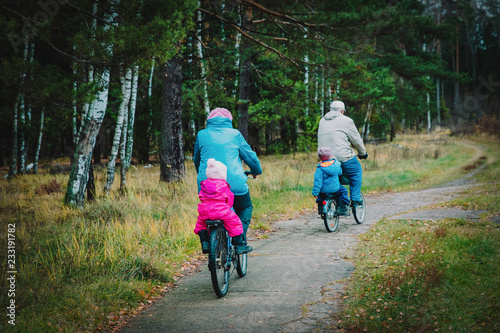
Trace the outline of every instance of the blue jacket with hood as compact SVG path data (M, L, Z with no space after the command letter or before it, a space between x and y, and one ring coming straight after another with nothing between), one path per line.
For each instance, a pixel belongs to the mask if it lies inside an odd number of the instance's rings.
M207 178L206 175L207 162L209 158L213 158L218 161L223 163L227 168L227 180L234 195L243 195L248 192L247 177L244 173L244 170L241 161L243 160L249 167L253 175L258 175L262 173L260 162L255 152L253 151L240 132L232 127L232 120L228 118L219 116L207 120L207 127L199 132L196 138L193 160L198 174L197 178L198 188L198 193L200 189L200 183Z
M337 192L340 188L339 176L342 175L342 171L340 163L334 157L333 159L325 160L318 164L314 177L314 184L312 192L313 196L317 196L321 193L331 194Z

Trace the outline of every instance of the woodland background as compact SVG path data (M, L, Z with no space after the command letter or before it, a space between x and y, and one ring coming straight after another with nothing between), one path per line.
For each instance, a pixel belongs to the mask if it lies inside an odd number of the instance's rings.
M281 154L315 150L317 125L333 99L346 102L347 115L353 118L365 140L392 140L398 132L428 133L440 126L450 127L453 133L470 133L478 129L499 133L500 63L497 58L500 50L500 3L496 0L443 0L335 1L313 0L302 1L188 0L51 0L29 1L5 0L0 6L0 167L9 168L9 176L38 171L39 164L48 166L63 158L70 158L72 167L64 202L77 206L93 196L92 165L107 162L108 174L104 192L108 192L113 183L117 161L121 167L120 190L126 191L126 173L131 163L161 163L161 180L170 181L184 178L184 162L192 153L196 133L204 127L208 112L215 107L224 107L232 111L235 125L259 154Z

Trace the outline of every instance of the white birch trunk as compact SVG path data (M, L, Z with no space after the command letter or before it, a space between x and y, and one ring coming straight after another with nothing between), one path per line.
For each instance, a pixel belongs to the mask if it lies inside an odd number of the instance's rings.
M371 109L371 104L369 101L368 105L364 123L362 133L363 131L362 136L364 142L367 138L369 133L369 124L368 122L370 117Z
M114 181L115 168L117 155L120 145L120 140L122 135L123 129L124 120L127 116L128 106L130 99L131 89L132 71L129 67L124 74L123 72L120 78L121 82L122 100L120 106L113 140L112 147L109 159L107 175L107 180L105 184L104 191L105 193L109 193L110 190Z
M325 76L324 69L321 73L321 91L320 102L321 100L320 109L321 115L323 118L325 111Z
M441 122L440 107L440 98L441 100L440 91L440 81L441 80L437 79L436 88L436 95L437 101L436 99L437 114L437 118L438 126L441 126Z
M240 47L242 35L239 31L236 33L235 42L235 58L236 56L235 65L236 72L235 77L234 94L234 98L236 101L237 97L238 89L239 85L240 65ZM241 17L240 6L237 7L238 12L237 17L238 15L238 25L241 26Z
M121 168L121 172L120 191L123 192L126 190L126 174L129 168L130 167L133 149L133 135L134 131L135 115L137 100L138 83L139 71L139 67L135 66L133 73L133 77L131 89L131 96L129 105L126 146L125 157L122 163Z
M315 75L315 93L314 102L316 106L318 102L318 94L319 82L318 71L317 69L314 71ZM316 107L315 108L316 110Z
M430 104L430 95L431 94L427 93L427 133L430 134L431 130L431 121Z
M102 122L104 118L108 100L110 79L110 72L109 68L104 68L99 74L95 73L100 88L89 108L88 115L86 118L85 124L81 126L81 132L76 149L74 161L68 182L66 193L64 201L69 205L76 206L80 206L84 204L87 184L89 176L89 170L92 158L93 151ZM108 23L104 26L105 30L109 29L110 24L116 16L119 0L112 5L112 13L107 19ZM108 46L109 57L113 53L112 46Z
M309 114L309 67L307 64L309 60L308 58L308 54L307 53L304 57L305 67L305 75L304 79L305 91L305 104L306 102L305 109L305 115L308 116Z
M124 177L126 168L127 159L126 152L128 136L128 107L127 109L127 115L124 117L122 131L122 139L119 146L120 152L121 177L121 181L124 181ZM120 184L120 191L123 191L122 184Z
M9 170L9 176L13 176L17 174L17 170L18 148L18 125L19 103L19 98L17 98L16 101L14 108L13 130L12 133L13 138L12 153L11 164Z
M78 109L76 98L78 85L77 87L77 77L76 62L74 62L73 65L73 77L74 75L73 90L75 95L75 99L73 101L73 118L72 120L73 124L72 125L73 143L76 148L77 141L78 127L77 123ZM75 47L72 48L75 50Z
M206 75L206 71L205 64L203 58L203 51L201 39L201 29L199 29L198 32L198 40L197 44L200 62L201 76L202 76L203 84L204 107L205 113L208 115L210 112L210 108L208 96L208 84ZM201 22L202 19L200 10L199 12L198 10L198 22ZM199 1L197 6L201 7L201 2Z
M44 118L44 109L42 109L41 114L40 124L39 133L38 143L35 156L34 167L34 174L38 174L38 169L39 155L41 148L43 134Z
M80 130L77 131L77 136L76 134L77 141L80 134L81 129L84 127L86 119L89 117L90 102L85 102L82 108L82 115L81 119ZM94 82L94 69L92 65L88 65L88 73L86 73L86 83L90 83ZM92 38L95 38L95 32L97 28L97 20L96 18L92 21L92 30L93 28ZM94 17L95 17L97 17L98 7L98 3L97 0L94 4L93 9L93 13ZM91 52L91 57L93 54L93 52Z
M25 138L26 126L26 102L23 94L21 92L19 95L18 122L18 154L19 158L18 171L21 175L26 173L26 152L25 154L26 146ZM27 65L29 46L29 37L25 36L24 54L23 58L24 62L24 66L23 71L21 75L21 86L25 86L27 74Z
M149 107L150 105L149 111L149 115L150 119L147 130L148 140L151 132L153 115L153 111L151 99L152 99L152 86L154 73L155 63L155 59L153 56L152 62L149 79L148 93Z

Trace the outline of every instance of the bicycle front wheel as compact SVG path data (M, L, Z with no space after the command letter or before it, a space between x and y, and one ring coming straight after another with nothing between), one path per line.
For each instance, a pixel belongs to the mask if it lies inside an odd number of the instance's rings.
M362 224L364 222L366 214L366 207L364 195L361 192L360 194L360 205L359 203L356 207L352 207L353 215L355 220L358 224Z
M237 272L240 277L244 277L246 275L247 269L247 253L243 253L245 254L237 255L237 267L236 265Z
M336 211L336 204L335 200L331 199L329 199L326 206L326 212L324 215L324 221L326 229L329 232L335 232L338 230L339 222L339 216Z
M222 297L227 294L229 281L229 270L226 268L229 255L228 250L228 239L226 230L222 225L211 231L210 238L209 267L211 275L212 283L215 292L218 297Z

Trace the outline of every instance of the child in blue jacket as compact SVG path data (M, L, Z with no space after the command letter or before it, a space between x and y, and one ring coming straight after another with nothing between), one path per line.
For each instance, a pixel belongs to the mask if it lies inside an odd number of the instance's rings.
M318 213L323 213L323 201L328 195L333 194L337 200L338 203L337 208L337 213L341 216L347 216L346 209L349 202L347 189L339 183L339 176L342 175L342 171L340 163L332 155L331 149L327 147L320 147L318 150L318 156L321 161L318 165L314 177L314 184L312 194L317 200L318 206Z

